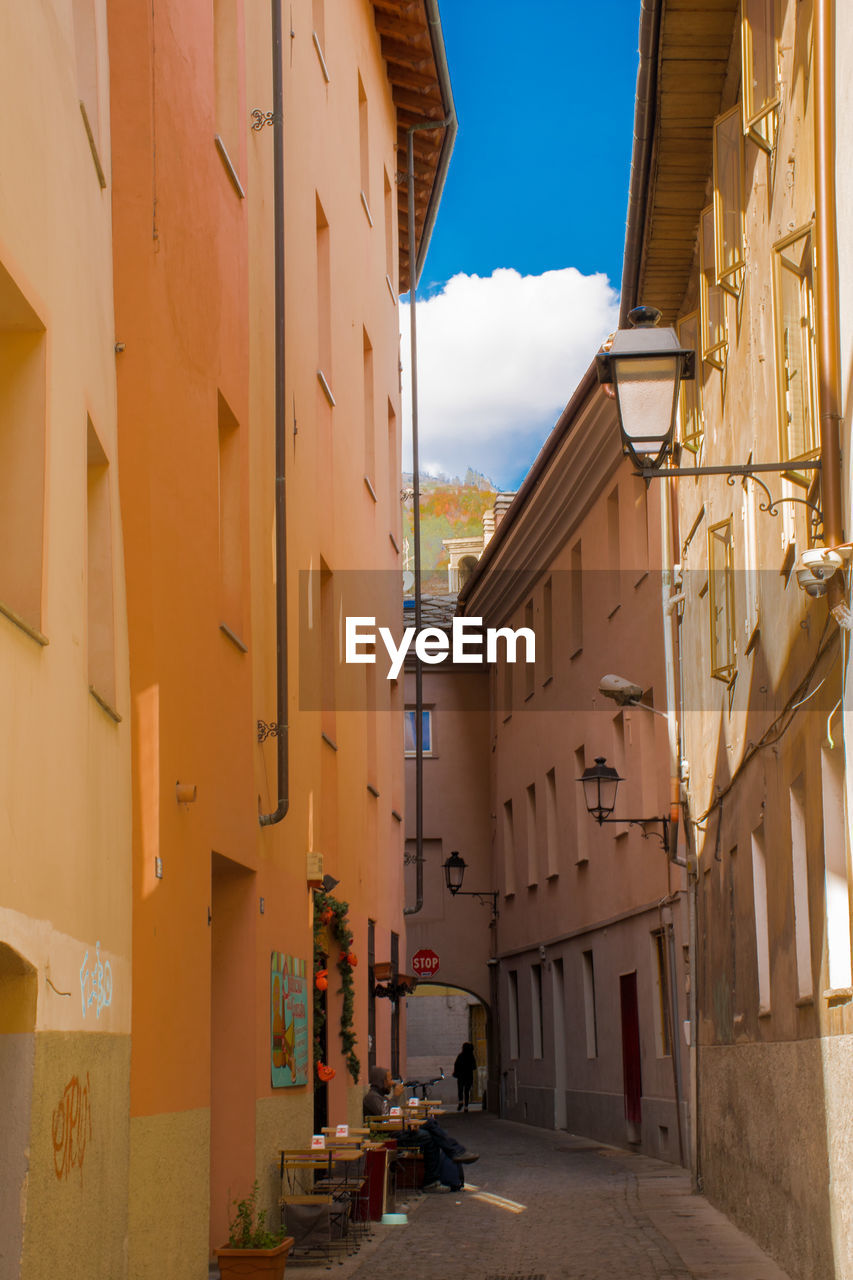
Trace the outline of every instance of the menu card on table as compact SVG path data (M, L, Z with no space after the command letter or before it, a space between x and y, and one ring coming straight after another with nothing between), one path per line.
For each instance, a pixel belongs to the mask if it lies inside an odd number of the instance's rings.
M325 1150L325 1136L322 1134L316 1134L312 1136L311 1145L311 1150Z
M347 1138L349 1135L349 1128L348 1124L340 1124L336 1126L335 1136L338 1138Z

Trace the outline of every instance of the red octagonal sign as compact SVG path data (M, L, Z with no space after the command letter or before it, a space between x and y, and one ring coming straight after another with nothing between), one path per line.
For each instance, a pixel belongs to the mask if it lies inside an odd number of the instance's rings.
M412 970L420 978L428 978L433 976L439 971L439 956L432 950L428 948L422 948L415 953L412 958Z

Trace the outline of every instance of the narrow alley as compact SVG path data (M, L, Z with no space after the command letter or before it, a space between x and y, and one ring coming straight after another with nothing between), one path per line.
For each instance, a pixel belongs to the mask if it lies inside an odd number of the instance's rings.
M447 1118L447 1129L482 1159L465 1169L470 1178L465 1193L399 1195L397 1208L407 1205L408 1224L400 1227L377 1225L373 1238L329 1273L321 1266L299 1266L298 1275L313 1278L332 1274L339 1280L515 1280L788 1280L785 1272L701 1196L691 1195L688 1175L678 1167L559 1132L537 1129L476 1112Z

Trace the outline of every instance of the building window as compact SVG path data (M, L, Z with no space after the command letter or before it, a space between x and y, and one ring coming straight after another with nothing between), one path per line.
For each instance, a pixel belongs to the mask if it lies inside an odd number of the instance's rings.
M332 325L331 302L331 253L329 224L319 198L316 199L316 267L318 340L318 378L329 404L334 405L334 397L331 390L332 376Z
M669 991L667 957L667 937L664 929L659 929L652 932L653 961L655 981L655 1021L657 1033L658 1057L671 1057L671 1045L669 1015Z
M399 1078L400 1072L400 1000L391 1000L391 1061L390 1068L392 1077ZM390 957L392 974L396 975L399 971L400 962L399 957L399 935L392 931L390 937Z
M825 870L825 896L826 926L829 985L831 989L847 988L853 985L853 974L851 970L851 941L850 900L846 853L845 824L843 748L839 745L832 747L825 743L821 748L822 797L823 803L823 839Z
M714 124L713 141L715 250L716 280L727 291L736 294L740 291L744 263L743 198L743 137L740 107L736 107L718 117Z
M537 808L535 783L526 788L527 847L527 881L528 887L534 887L538 882L537 829Z
M108 460L91 422L87 419L87 577L88 673L89 689L110 709L116 705L114 596L113 585L113 548L110 479Z
M240 106L238 6L231 0L213 0L214 54L215 130L233 166L240 164L241 114Z
M369 221L372 227L373 221L370 209L370 176L369 153L368 102L361 75L357 74L358 102L359 143L361 197L364 209Z
M818 442L815 367L816 352L813 281L813 245L811 227L796 232L774 246L774 272L777 384L781 459L794 461L816 455ZM808 486L813 476L797 472L794 468L790 477Z
M503 807L503 847L505 894L509 896L515 893L515 846L513 808L512 800L506 800Z
M607 551L608 563L605 577L606 589L605 611L609 617L615 612L620 602L620 576L621 564L619 490L616 485L607 497L606 508L607 534Z
M767 151L771 151L775 141L777 111L779 99L777 67L778 63L775 10L777 0L742 0L742 44L743 130L755 142Z
M104 188L107 184L100 158L102 146L99 101L99 55L98 22L94 0L73 0L73 18L78 99L84 126L100 186Z
M732 522L730 518L709 528L709 581L711 660L711 676L730 685L735 673L734 588Z
M394 253L394 244L395 240L394 229L394 200L392 187L386 169L383 173L384 203L386 276L392 295L396 299L396 290L395 283L396 277Z
M239 634L243 631L243 533L240 443L238 421L222 395L218 392L219 490L219 535L222 620Z
M806 830L804 784L801 776L790 789L789 799L790 803L792 865L794 908L794 925L799 999L810 998L813 994L808 878L808 851Z
M5 549L0 558L0 609L26 630L41 636L42 616L42 586L45 507L46 345L44 327L10 276L0 264L0 545Z
M312 38L324 79L328 83L330 79L325 53L326 48L325 25L325 0L312 0Z
M715 368L723 369L726 363L727 327L724 290L716 281L714 206L708 206L700 216L699 250L700 249L700 356Z
M368 942L367 946L368 974L368 1068L377 1065L376 1034L376 1007L374 967L375 963L375 921L368 919Z
M553 677L553 581L550 576L544 584L543 593L543 615L541 655L542 680L544 685Z
M320 654L321 676L321 713L322 731L333 743L336 735L336 672L338 655L336 645L336 608L334 574L321 559L320 566Z
M404 715L404 722L405 744L404 751L406 757L414 757L417 753L416 730L416 708L406 708ZM432 728L432 710L422 710L422 749L425 756L434 756Z
M368 490L375 501L377 500L375 471L376 437L374 403L374 362L373 349L366 330L363 330L363 427L364 449L364 473Z
M535 662L530 661L528 657L525 663L524 671L525 683L525 700L531 698L535 691ZM533 633L534 629L534 607L532 599L525 604L524 613L524 627Z
M508 984L509 1042L509 1054L511 1059L518 1059L520 1039L519 1032L518 978L517 971L511 970L507 972Z
M680 441L683 447L692 453L698 454L702 445L704 430L702 407L702 372L701 365L697 365L695 379L681 379L679 397ZM681 318L677 325L677 330L680 343L683 348L699 352L699 342L700 316L697 310Z
M579 865L588 862L588 833L590 824L589 818L583 798L583 791L580 782L586 767L585 760L585 750L583 745L574 751L574 773L575 785L571 791L574 807L575 860Z
M570 599L569 644L570 656L574 657L582 650L583 642L583 582L582 559L582 544L579 540L571 550L570 573Z
M595 984L593 950L587 950L582 953L582 971L587 1058L592 1059L598 1056Z
M769 1013L771 1005L770 952L766 860L764 831L763 824L752 832L752 861L758 992L759 1014Z
M559 832L557 795L555 770L553 767L546 775L546 787L545 791L546 805L546 874L549 879L559 875Z
M537 1059L543 1058L543 1004L542 981L542 964L533 964L530 971L531 985L532 1042L532 1058Z

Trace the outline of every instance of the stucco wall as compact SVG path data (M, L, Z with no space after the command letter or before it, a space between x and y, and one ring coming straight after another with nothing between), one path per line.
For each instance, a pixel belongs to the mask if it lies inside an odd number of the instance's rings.
M27 1193L27 1221L21 1280L37 1280L53 1271L80 1280L97 1275L123 1276L126 1263L127 1219L128 1107L129 1036L118 1034L44 1032L36 1033L33 1080L33 1109ZM110 1193L114 1186L123 1189L121 1197Z
M132 1118L130 1126L131 1170L128 1233L129 1279L136 1280L157 1276L167 1280L185 1280L203 1270L208 1247L209 1178L210 1174L210 1117L206 1108L170 1114Z
M827 1182L827 1116L820 1040L785 1043L724 1045L701 1048L699 1063L700 1097L699 1102L700 1154L703 1192L759 1242L797 1280L849 1274L849 1239L846 1260L837 1259L843 1270L835 1271Z

